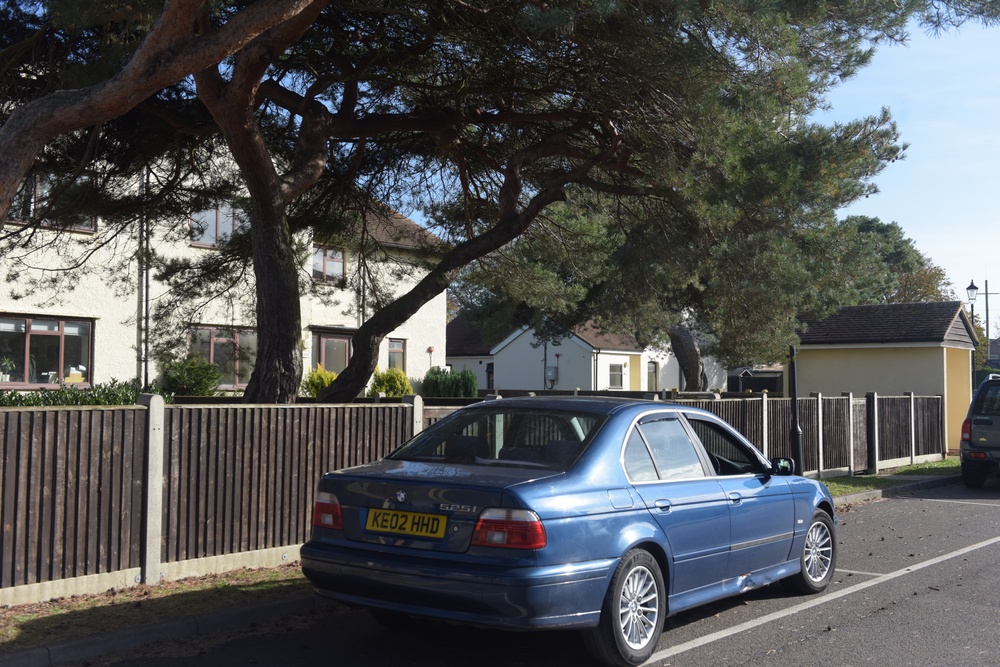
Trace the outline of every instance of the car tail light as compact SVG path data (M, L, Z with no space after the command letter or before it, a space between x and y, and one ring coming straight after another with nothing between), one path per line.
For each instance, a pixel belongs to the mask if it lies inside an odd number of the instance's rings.
M971 442L971 420L967 419L962 423L961 436L961 440L967 442Z
M318 492L314 505L313 520L313 525L316 527L341 530L343 527L341 507L337 498L334 494L327 492Z
M528 510L492 508L482 512L475 528L472 540L472 546L487 546L526 549L540 549L546 546L547 538L543 525L537 514Z

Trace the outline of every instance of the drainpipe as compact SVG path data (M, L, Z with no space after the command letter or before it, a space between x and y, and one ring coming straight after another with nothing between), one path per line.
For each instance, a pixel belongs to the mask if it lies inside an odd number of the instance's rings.
M594 349L594 360L592 380L592 390L597 391L599 390L598 380L599 376L599 356L602 351L598 349Z

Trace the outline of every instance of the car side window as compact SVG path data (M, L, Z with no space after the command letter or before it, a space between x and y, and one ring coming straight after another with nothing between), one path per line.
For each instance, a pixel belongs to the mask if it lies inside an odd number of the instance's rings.
M652 457L643 439L637 430L633 430L626 444L624 456L624 464L627 475L633 483L640 482L657 481L658 477Z
M755 473L760 471L759 460L719 424L687 415L689 423L708 454L717 475L737 475Z
M660 480L681 479L704 477L705 472L695 446L679 419L655 419L640 424L637 428L648 445Z

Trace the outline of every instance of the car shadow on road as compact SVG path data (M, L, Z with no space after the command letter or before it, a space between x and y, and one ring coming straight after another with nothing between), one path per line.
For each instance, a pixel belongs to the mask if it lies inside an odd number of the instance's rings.
M141 586L111 589L102 593L58 598L44 602L8 606L0 609L0 627L4 628L0 640L0 663L4 653L40 647L65 644L124 633L143 635L143 628L152 628L175 622L182 622L252 605L277 604L306 597L312 589L304 578L282 581L259 582L244 584L220 584L200 590L174 591L173 586L183 586L184 582L175 582L170 586Z

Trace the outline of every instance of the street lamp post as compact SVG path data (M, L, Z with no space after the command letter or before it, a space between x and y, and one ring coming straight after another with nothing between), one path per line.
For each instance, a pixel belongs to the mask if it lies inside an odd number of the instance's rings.
M970 307L970 311L973 330L975 326L974 303L978 294L978 288L972 280L967 288L967 295ZM972 351L971 372L971 384L973 392L975 391L976 383L976 348L975 343Z
M986 345L987 365L989 365L990 354L991 350L990 323L989 296L999 294L989 292L988 279L985 283L983 294L985 298L985 323Z

